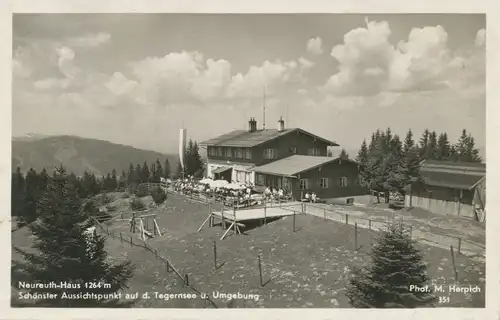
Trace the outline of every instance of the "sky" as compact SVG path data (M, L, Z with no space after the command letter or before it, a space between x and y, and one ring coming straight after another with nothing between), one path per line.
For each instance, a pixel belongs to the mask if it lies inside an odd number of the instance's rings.
M15 14L13 18L13 89L13 137L30 133L74 135L105 140L163 152L176 153L179 128L186 127L190 138L201 141L235 129L246 129L249 117L255 117L260 128L263 121L263 105L265 92L266 128L276 128L278 119L283 116L286 127L299 127L338 143L352 154L378 128L389 128L403 137L410 128L418 139L424 129L446 132L454 142L464 128L472 134L483 156L486 144L485 39L485 16L470 14L394 14L390 15L332 14L241 15L236 14Z

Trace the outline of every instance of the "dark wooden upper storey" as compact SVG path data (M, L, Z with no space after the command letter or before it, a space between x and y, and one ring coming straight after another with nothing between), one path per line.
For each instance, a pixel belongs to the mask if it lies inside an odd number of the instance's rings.
M321 156L327 156L327 146L338 146L338 144L318 136L299 128L284 128L284 121L280 119L277 129L257 129L257 122L252 118L249 122L248 130L235 130L199 144L207 148L207 155L209 160L223 160L232 161L257 165L261 165L287 157L294 154L302 155Z

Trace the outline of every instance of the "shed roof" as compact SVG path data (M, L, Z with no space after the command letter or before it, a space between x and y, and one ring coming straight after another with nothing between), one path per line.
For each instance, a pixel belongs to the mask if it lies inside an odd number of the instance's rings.
M336 158L319 156L293 155L292 156L285 158L260 166L254 168L253 171L266 174L291 177L295 175L315 168L325 164L340 160L340 158ZM355 161L348 160L341 160L346 161L353 163Z
M425 183L429 185L459 189L472 189L486 174L486 165L483 163L470 163L446 161L426 160L421 163L420 173Z
M326 143L330 146L338 146L338 144L332 141L322 138L304 130L299 128L291 128L280 131L276 129L271 129L259 130L252 132L245 130L235 130L200 143L201 146L212 146L235 147L253 147L263 143L294 132L302 132Z

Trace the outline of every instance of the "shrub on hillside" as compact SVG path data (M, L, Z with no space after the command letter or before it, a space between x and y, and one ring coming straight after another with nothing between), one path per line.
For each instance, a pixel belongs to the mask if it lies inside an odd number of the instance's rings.
M144 202L137 198L135 198L130 202L130 206L132 210L142 210L146 208Z
M113 197L112 197L105 193L104 193L99 196L99 201L100 205L105 205L113 201L114 201Z
M145 185L140 185L135 191L134 193L136 197L144 197L149 195L150 193Z
M165 202L167 198L167 195L161 187L156 187L151 193L154 203L157 203L155 204L159 205Z
M117 209L118 208L114 205L108 204L106 207L107 212L115 212Z
M95 216L98 214L99 210L96 204L93 200L87 200L83 205L83 206L82 210L89 215L94 216Z

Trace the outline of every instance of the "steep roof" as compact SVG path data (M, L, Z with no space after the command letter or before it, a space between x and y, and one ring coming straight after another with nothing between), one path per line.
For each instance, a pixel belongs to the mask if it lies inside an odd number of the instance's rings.
M322 138L304 130L299 128L292 128L281 131L274 129L257 130L253 132L245 130L236 130L200 143L199 145L204 146L238 147L253 147L291 133L299 131L300 132L313 137L326 143L330 146L338 146L338 144L332 141Z
M486 173L486 164L482 163L471 163L446 161L426 160L421 163L420 172L425 183L429 185L459 189L472 189L479 181L485 177Z
M332 162L339 161L341 158L337 158L318 156L296 155L292 155L292 156L285 158L260 166L253 168L253 171L260 173L290 177L295 175L315 168ZM351 160L343 160L341 161L347 161L352 163L356 163Z

